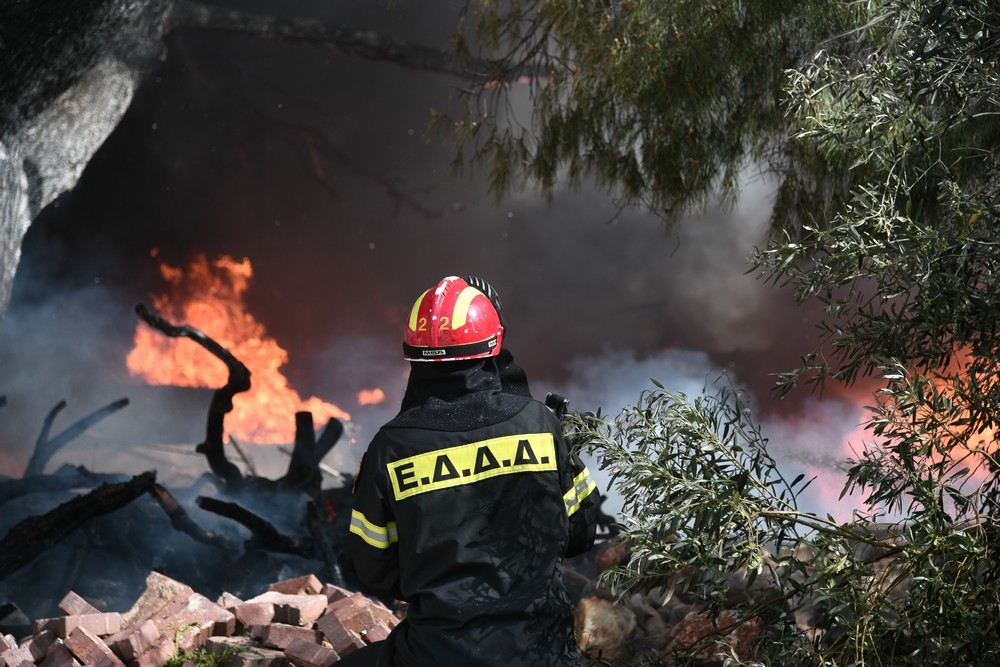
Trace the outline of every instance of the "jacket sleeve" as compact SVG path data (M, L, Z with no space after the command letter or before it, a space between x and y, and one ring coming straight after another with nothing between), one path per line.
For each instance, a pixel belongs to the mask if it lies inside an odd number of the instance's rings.
M594 543L600 502L596 484L588 469L579 456L571 451L560 430L559 437L561 443L560 447L565 454L565 464L562 470L563 497L569 522L569 536L565 556L570 557L581 554L591 549Z
M401 599L400 578L396 524L384 492L385 487L382 472L374 461L366 461L367 455L363 458L354 486L354 505L352 511L348 540L356 574L363 585L378 595Z

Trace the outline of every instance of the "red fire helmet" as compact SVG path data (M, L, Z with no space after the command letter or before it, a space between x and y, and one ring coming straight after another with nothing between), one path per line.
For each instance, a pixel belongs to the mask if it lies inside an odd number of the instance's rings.
M427 290L418 297L411 310L407 322L403 347L405 359L412 361L449 361L480 358L494 356L500 352L504 330L497 310L485 294L459 277L449 276L440 281L436 287Z

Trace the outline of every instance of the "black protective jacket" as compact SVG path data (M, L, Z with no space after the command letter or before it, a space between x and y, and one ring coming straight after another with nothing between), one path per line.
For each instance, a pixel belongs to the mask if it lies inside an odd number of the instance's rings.
M569 452L557 417L542 404L531 399L519 370L507 354L497 359L414 365L401 413L378 432L367 450L356 481L350 540L357 575L372 592L409 602L407 618L388 639L396 667L576 667L580 664L573 635L573 609L558 568L563 557L587 551L593 544L598 504L596 486L579 458Z

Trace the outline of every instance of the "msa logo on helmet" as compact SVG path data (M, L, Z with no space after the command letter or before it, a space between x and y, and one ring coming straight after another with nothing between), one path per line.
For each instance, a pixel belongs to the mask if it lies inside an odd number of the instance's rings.
M499 341L495 338L491 340L490 340L487 345L488 348L492 348L496 346L498 342Z
M446 354L446 350L442 349L426 349L422 351L422 356L427 357L432 357L443 356Z

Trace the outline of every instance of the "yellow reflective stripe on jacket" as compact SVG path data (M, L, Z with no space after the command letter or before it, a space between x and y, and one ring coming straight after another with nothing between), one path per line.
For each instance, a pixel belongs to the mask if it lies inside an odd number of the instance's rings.
M422 493L473 483L496 476L518 473L553 471L558 470L553 434L545 432L504 436L420 454L386 464L395 497L397 501Z
M370 521L358 510L354 509L351 517L350 532L356 534L367 543L376 548L385 549L399 540L395 522L389 522L385 527L374 524Z
M564 500L567 516L572 516L580 507L583 500L593 491L597 488L595 482L590 476L588 468L584 467L583 471L573 480L573 486L564 496Z

